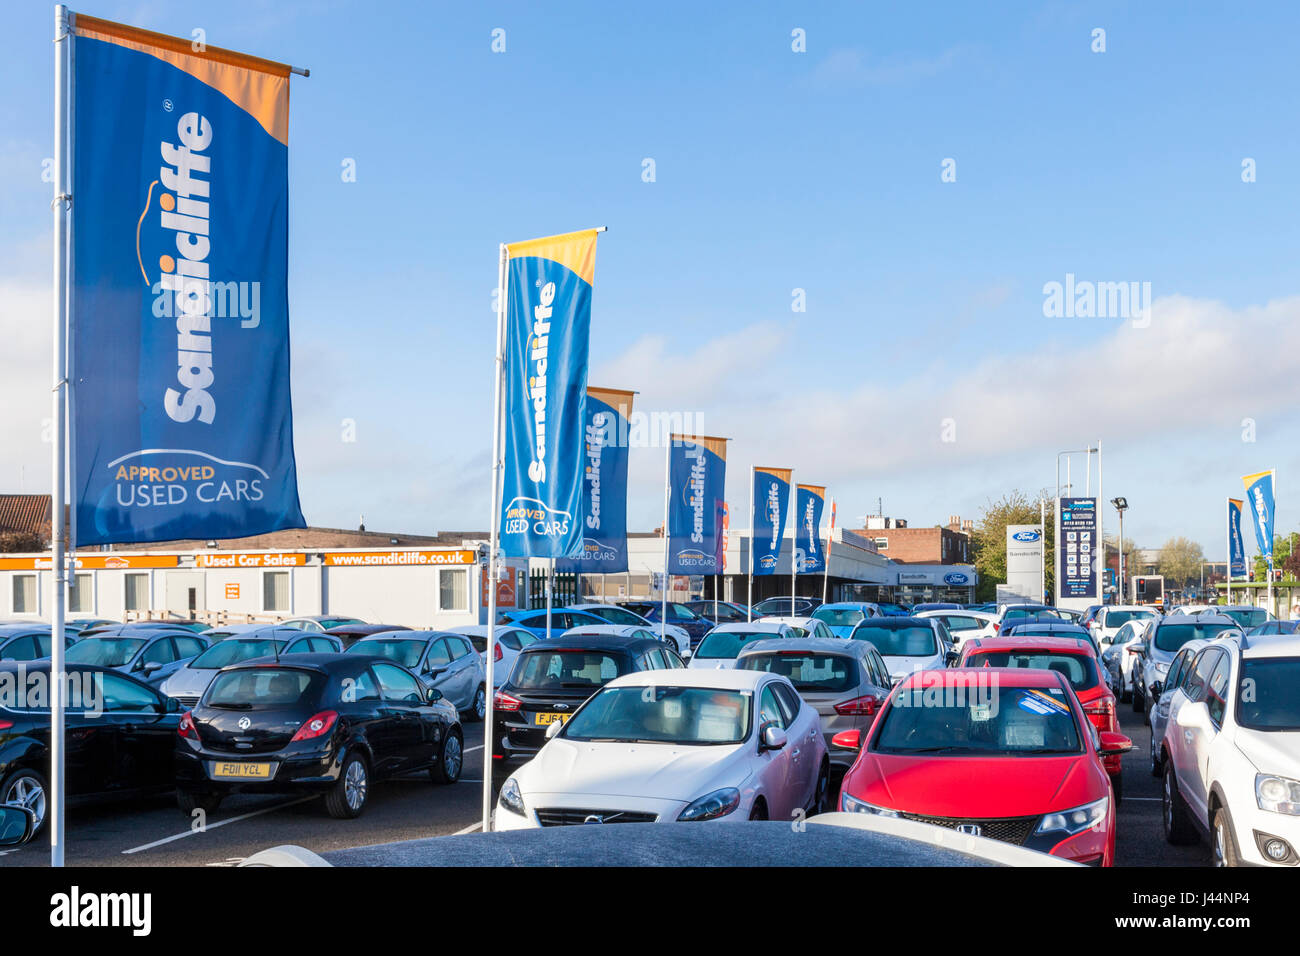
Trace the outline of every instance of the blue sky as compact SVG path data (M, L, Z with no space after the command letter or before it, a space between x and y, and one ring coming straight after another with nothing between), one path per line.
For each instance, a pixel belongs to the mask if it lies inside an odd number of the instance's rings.
M639 408L700 412L709 432L731 437L729 498L743 512L749 464L795 465L797 478L827 484L849 517L876 509L924 525L976 514L990 495L1054 486L1056 452L1104 439L1107 493L1129 497L1126 531L1145 547L1184 533L1221 558L1224 495L1241 495L1240 475L1277 466L1282 530L1297 523L1287 495L1297 469L1294 367L1300 336L1296 35L1300 11L1289 5L1076 3L968 4L625 4L246 2L213 4L85 1L84 12L182 36L201 26L208 42L310 67L291 95L291 305L297 450L304 509L311 523L418 532L486 526L496 243L605 224L596 264L591 383L640 390ZM39 421L48 411L49 186L39 175L50 149L51 4L11 3L0 62L0 310L12 348L0 364L15 411L1 427L0 487L45 490L49 464ZM1149 281L1156 302L1148 329L1113 318L1045 318L1042 286L1070 274L1093 281ZM645 530L659 521L662 452L638 449L632 454L631 526ZM806 30L807 53L791 52L792 29ZM491 52L491 31L506 30L506 53ZM793 289L806 290L807 312L791 312ZM357 182L341 182L343 160L356 160ZM956 182L940 182L944 159L956 160ZM1256 161L1257 182L1241 182L1245 157ZM1091 51L1096 27L1106 30L1106 52ZM643 159L655 160L656 182L642 182ZM344 419L356 421L356 442L341 441ZM1244 419L1255 421L1255 441L1242 441ZM951 417L957 441L939 438Z

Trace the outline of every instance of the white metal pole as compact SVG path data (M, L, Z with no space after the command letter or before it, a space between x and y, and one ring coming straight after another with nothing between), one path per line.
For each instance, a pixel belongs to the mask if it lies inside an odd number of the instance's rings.
M1104 535L1104 509L1101 505L1104 498L1102 462L1102 443L1100 438L1097 443L1098 467L1098 495L1096 499L1098 506L1096 510L1098 539L1097 544L1100 549L1100 563L1097 567L1096 578L1097 583L1098 603L1106 604L1104 589L1105 554Z
M749 554L747 610L747 622L752 621L754 563L755 528L756 524L754 509L755 505L754 491L756 480L756 467L751 465L750 496L750 513L748 550Z
M1225 540L1227 561L1226 570L1226 580L1227 594L1226 603L1231 606L1231 578L1232 574L1231 559L1231 503L1230 499L1225 499L1226 510L1225 511Z
M65 489L66 359L69 285L67 240L71 198L70 157L68 153L70 79L68 65L72 46L67 7L61 4L55 7L54 186L53 214L54 218L53 271L54 288L53 423L51 508L51 623L52 645L50 692L51 718L50 754L51 764L46 818L50 833L51 867L64 866L65 719L64 682L64 613L66 584L64 555Z
M492 458L490 500L490 548L488 566L490 581L488 605L488 626L486 650L486 708L484 722L484 750L482 780L482 831L491 829L495 677L494 673L497 583L497 557L499 542L502 422L502 389L504 378L504 348L507 305L506 287L508 252L505 244L500 244L499 251L496 352L494 376Z
M1046 547L1045 524L1045 499L1040 496L1040 587L1039 592L1041 600L1046 604L1047 598L1045 579Z
M548 640L553 636L552 631L553 596L554 580L554 557L548 559L547 575L546 604L546 632Z
M831 518L829 526L826 546L824 554L824 563L823 586L822 602L826 603L828 592L829 563L833 542L833 538L835 514L835 505L833 497L831 500Z
M664 512L663 523L663 552L664 560L661 593L661 608L660 639L666 642L666 629L669 555L669 515L671 495L670 480L670 472L672 441L672 436L670 432L666 436L665 471Z
M1123 521L1124 509L1119 509L1119 533L1118 562L1117 566L1118 572L1117 590L1118 598L1117 603L1122 604L1127 603L1126 598L1124 571L1124 546Z
M797 507L798 495L797 486L793 477L793 470L791 468L789 482L789 495L788 518L791 534L791 578L792 582L791 615L796 616L797 570Z

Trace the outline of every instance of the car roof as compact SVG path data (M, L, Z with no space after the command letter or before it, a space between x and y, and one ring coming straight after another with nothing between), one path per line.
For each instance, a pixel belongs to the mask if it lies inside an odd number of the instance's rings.
M832 602L821 604L816 610L827 609L860 609L864 607L873 607L878 606L878 602L868 602L864 601L860 602L850 601L844 602Z
M709 634L720 633L750 632L757 631L762 632L779 633L790 625L781 621L765 618L760 618L749 622L737 622L719 625L710 630Z
M1031 620L1008 623L1006 630L1018 633L1024 630L1037 629L1072 634L1087 635L1089 630L1081 625L1071 622L1054 619Z
M1300 636L1292 635L1258 635L1248 640L1249 644L1243 648L1242 655L1246 659L1300 657Z
M725 669L704 668L696 669L672 668L659 670L634 672L616 677L604 686L655 686L664 685L732 690L754 690L766 679L772 676L768 672L729 668Z
M358 644L374 640L403 640L426 641L445 636L463 636L450 631L442 630L407 629L395 632L383 632L367 635L359 640Z
M326 629L325 634L342 636L357 635L366 636L383 632L394 631L407 631L411 629L405 625L361 623L363 624L345 624Z
M571 636L581 636L588 635L597 636L604 635L631 636L634 631L646 631L652 629L654 625L637 624L627 625L601 624L599 625L581 625L564 631L560 636L567 639Z
M895 629L923 624L929 627L933 618L909 616L899 616L875 618L868 618L858 623L855 627L860 628L872 628Z
M968 646L973 650L985 651L1026 650L1032 649L1054 651L1065 653L1085 653L1090 656L1094 654L1093 646L1087 637L1069 638L1046 636L1035 636L1017 637L1006 637L982 638L968 642Z
M0 624L0 638L7 637L31 634L42 634L49 633L51 629L50 625L37 622L30 624Z
M752 642L742 647L739 656L744 657L766 652L805 652L828 653L858 657L868 656L874 647L869 641L852 641L830 638L809 638L764 639Z
M304 653L281 656L267 655L238 662L222 668L223 672L244 669L253 669L273 665L328 673L336 669L349 669L356 666L358 660L369 660L373 656L341 653ZM395 663L384 658L374 657L374 659L389 663Z
M995 675L999 687L1040 687L1047 688L1060 687L1063 679L1056 671L1028 668L1004 668L957 667L943 669L916 671L907 674L899 685L900 688L923 688L933 686L938 682L945 686L972 686L970 682L981 680L988 681Z
M577 634L538 641L523 648L520 653L525 654L559 650L602 650L639 651L651 648L662 648L665 644L657 639L645 639L631 638L610 633L596 633L592 634Z

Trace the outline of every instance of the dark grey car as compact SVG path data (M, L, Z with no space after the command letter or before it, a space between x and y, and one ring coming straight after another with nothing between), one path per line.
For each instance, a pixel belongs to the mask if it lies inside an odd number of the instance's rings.
M65 656L66 663L102 666L126 673L156 689L166 679L209 646L209 642L205 637L183 629L172 631L150 628L136 631L126 630L114 635L89 637L79 641L68 649Z
M449 632L410 630L377 634L357 641L348 649L347 653L376 656L392 660L414 672L426 688L435 688L463 714L474 720L483 720L486 710L486 677L483 661L467 637Z

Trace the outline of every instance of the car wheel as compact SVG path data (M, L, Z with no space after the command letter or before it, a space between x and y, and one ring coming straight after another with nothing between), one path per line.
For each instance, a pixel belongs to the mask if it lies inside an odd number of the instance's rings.
M1163 776L1162 795L1162 825L1167 842L1173 845L1190 845L1196 842L1197 836L1178 790L1174 769L1167 762Z
M368 799L369 785L368 766L363 756L353 753L346 758L338 780L325 796L325 807L330 816L339 819L350 819L358 817L364 809Z
M829 763L823 763L817 781L812 805L808 810L808 815L816 815L825 811L829 785L830 772Z
M0 786L0 803L23 806L32 811L36 819L33 833L39 832L44 827L47 811L47 785L43 776L34 770L20 769L9 775Z
M767 807L760 797L756 802L751 810L749 817L750 821L757 820L764 821L768 819Z
M1134 689L1132 695L1132 708L1135 713L1140 714L1145 713L1145 703L1146 701L1145 688L1135 683ZM1140 688L1142 692L1139 693Z
M1154 730L1151 730L1150 739L1150 768L1152 777L1160 778L1163 769L1157 742L1154 737Z
M196 810L202 810L205 814L215 811L219 806L223 799L222 795L209 792L191 792L178 789L176 793L177 806L187 815L192 816Z
M430 776L434 783L442 785L455 783L459 780L463 764L463 742L459 732L452 731L446 735L436 764L430 771Z
M486 713L486 692L484 686L479 686L475 693L471 707L470 714L473 721L480 722L484 720Z
M1123 781L1122 774L1116 774L1110 777L1112 785L1116 807L1118 808L1122 802L1123 794Z
M1213 866L1218 867L1240 867L1241 862L1236 850L1235 840L1227 814L1226 810L1221 807L1215 811L1214 820L1213 845Z

